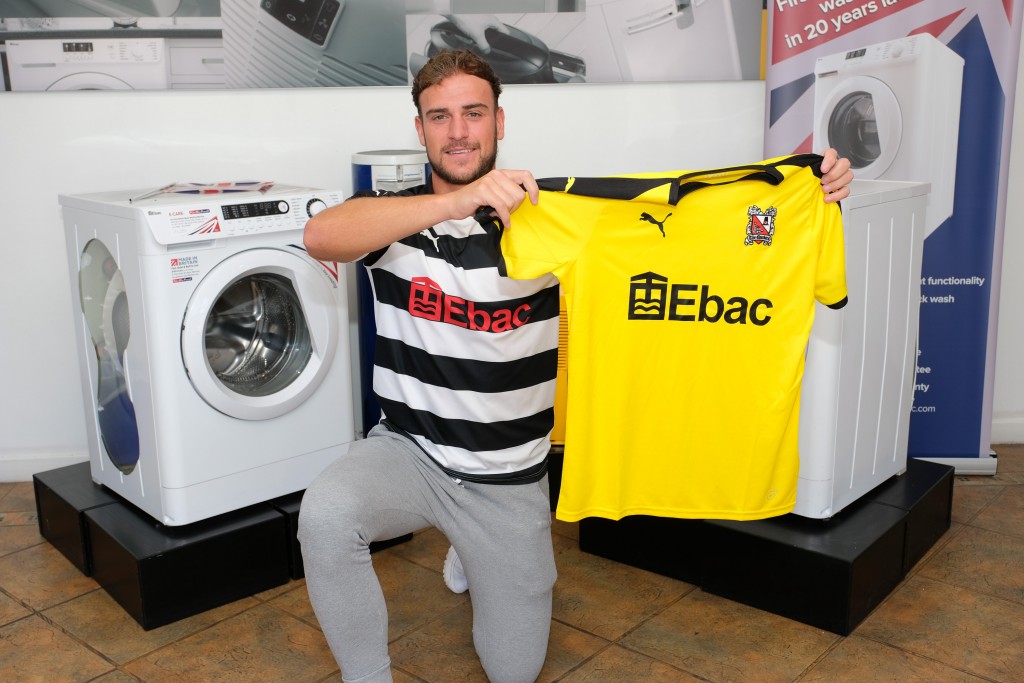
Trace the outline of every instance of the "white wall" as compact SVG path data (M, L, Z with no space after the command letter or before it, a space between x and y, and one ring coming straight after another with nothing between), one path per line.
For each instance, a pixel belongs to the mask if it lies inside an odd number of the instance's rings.
M57 194L154 187L176 181L267 180L350 191L350 154L371 149L418 148L408 88L391 88L128 92L0 93L0 360L0 481L27 480L31 474L88 458L74 339L72 307ZM507 87L502 99L507 118L499 165L531 169L537 175L582 175L712 166L745 162L761 157L764 104L763 82L635 84Z

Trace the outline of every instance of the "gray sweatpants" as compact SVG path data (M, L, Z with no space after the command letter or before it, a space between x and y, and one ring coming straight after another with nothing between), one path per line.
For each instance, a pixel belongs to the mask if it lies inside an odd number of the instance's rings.
M391 682L386 604L370 558L369 545L433 525L445 534L460 556L468 582L473 612L473 643L485 671L493 683L527 683L536 680L545 659L550 626L552 590L556 575L550 529L550 508L546 478L535 484L511 485L460 483L447 476L411 440L378 426L363 440L353 443L348 453L332 464L307 488L302 501L298 531L310 599L319 622L347 683Z

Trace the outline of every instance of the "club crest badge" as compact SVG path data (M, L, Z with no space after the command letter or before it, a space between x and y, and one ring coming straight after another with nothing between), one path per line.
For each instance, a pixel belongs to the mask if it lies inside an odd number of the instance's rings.
M778 210L774 207L769 207L766 211L755 205L748 208L748 220L744 245L760 244L766 246L771 246L775 228L775 219Z

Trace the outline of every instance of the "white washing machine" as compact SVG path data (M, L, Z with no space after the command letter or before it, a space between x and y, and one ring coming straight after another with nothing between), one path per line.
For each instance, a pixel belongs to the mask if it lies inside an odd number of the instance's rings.
M953 214L953 206L964 59L928 33L910 36L816 59L815 74L813 149L832 147L850 159L857 179L926 182L931 186L926 217L927 235Z
M65 228L93 478L166 525L183 525L304 489L328 463L346 451L355 436L349 346L347 287L336 265L313 260L302 247L302 230L309 216L342 199L342 193L276 185L262 191L225 192L212 187L199 190L203 194L119 192L59 196Z
M11 91L120 90L144 90L165 89L169 87L169 70L165 38L42 38L13 40L6 42Z
M835 311L818 303L807 349L800 407L799 437L800 469L794 514L812 518L830 518L890 478L906 471L910 419L916 369L925 214L928 185L920 183L855 179L851 186L850 196L842 202L849 304Z

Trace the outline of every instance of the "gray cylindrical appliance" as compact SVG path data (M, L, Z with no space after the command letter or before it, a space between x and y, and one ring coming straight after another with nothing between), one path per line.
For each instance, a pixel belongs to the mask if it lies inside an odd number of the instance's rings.
M368 190L397 191L424 184L429 176L429 165L425 150L376 150L356 153L352 155L353 192ZM366 269L359 266L356 270L356 285L359 326L358 340L361 421L359 425L364 436L380 419L380 409L373 392L372 381L376 328L373 310L373 295Z

